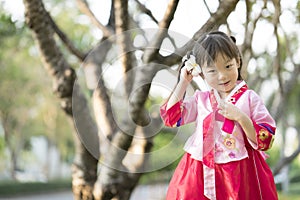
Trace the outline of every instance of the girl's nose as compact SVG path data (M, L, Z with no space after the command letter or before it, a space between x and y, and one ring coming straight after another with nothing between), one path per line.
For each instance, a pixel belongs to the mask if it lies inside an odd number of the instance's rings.
M225 79L225 77L226 77L224 73L220 72L218 74L218 79L221 80Z

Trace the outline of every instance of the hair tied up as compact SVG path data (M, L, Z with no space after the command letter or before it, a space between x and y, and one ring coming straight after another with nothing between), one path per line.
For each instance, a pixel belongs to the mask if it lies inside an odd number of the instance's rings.
M236 43L236 38L234 36L230 36L231 40L235 43Z

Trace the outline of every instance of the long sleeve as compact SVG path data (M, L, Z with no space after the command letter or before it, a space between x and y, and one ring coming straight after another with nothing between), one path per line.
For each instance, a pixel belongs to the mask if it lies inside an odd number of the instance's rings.
M180 125L181 117L182 114L181 109L182 101L180 101L178 102L168 109L167 108L167 102L162 105L160 109L160 113L161 117L163 120L165 125L171 127L178 126Z
M194 95L178 102L168 109L167 108L167 102L163 104L160 108L160 114L166 126L173 127L180 126L195 121L197 117L197 91Z
M255 149L265 151L271 148L275 135L276 126L274 120L269 113L263 102L259 96L254 92L251 92L253 93L249 96L250 100L251 116L250 116L254 126L256 133L256 137L257 145L254 145L254 144L250 142L251 144Z

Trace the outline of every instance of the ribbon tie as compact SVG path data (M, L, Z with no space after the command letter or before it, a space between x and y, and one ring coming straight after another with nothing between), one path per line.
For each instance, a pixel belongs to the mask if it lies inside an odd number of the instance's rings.
M229 119L225 118L218 113L218 109L217 107L218 103L213 91L210 91L210 100L212 107L212 112L204 119L203 124L203 159L204 193L205 196L212 200L216 199L215 176L215 165L214 161L215 147L215 131L219 131L216 125L216 120L224 122L222 128L223 131L232 134L234 127L234 121ZM233 91L233 95L230 95L230 102L234 105L241 96L248 88L246 84L241 87L237 87L237 90Z
M214 158L215 148L215 138L214 129L215 121L217 110L217 101L212 91L210 94L210 99L213 111L204 119L203 124L203 162L204 184L204 195L208 197L210 199L216 199L215 182Z

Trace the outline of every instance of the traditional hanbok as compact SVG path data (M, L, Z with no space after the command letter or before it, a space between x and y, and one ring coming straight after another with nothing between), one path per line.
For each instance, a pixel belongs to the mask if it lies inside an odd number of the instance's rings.
M202 92L197 90L194 95L178 102L167 110L166 103L161 107L161 116L164 121L165 125L172 127L179 126L196 121L196 127L194 132L187 141L184 147L186 152L178 165L170 182L167 194L167 200L200 200L204 199L219 200L273 200L278 199L275 185L273 175L265 160L266 158L264 151L270 148L274 139L275 129L275 123L259 96L254 91L249 89L244 81L240 81L237 85L225 100L232 103L248 115L252 121L256 131L256 144L247 138L241 126L236 122L223 117L218 111L218 94L214 90Z

